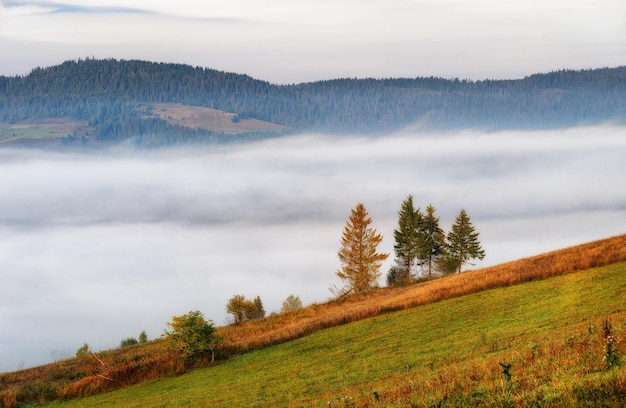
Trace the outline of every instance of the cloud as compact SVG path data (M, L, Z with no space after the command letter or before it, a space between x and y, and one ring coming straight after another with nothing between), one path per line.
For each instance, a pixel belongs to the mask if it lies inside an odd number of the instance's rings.
M624 65L626 52L626 7L620 0L609 0L596 4L570 4L558 0L502 4L493 0L474 2L470 5L456 1L311 1L297 2L279 1L261 2L248 0L201 2L192 0L176 2L154 1L66 1L5 2L0 11L0 37L6 57L0 74L10 75L27 73L31 68L59 63L66 59L85 57L143 59L168 62L178 62L247 74L277 83L289 83L343 77L395 77L436 76L480 79L487 78L515 78L538 72L566 68Z
M78 2L34 1L29 2L5 1L2 7L13 16L19 16L45 14L54 14L71 13L90 14L94 13L101 14L106 14L143 13L148 11L135 8L124 7L123 5L117 6L113 6L109 3L97 4L92 3L82 4Z
M329 286L340 283L335 276L340 235L351 208L363 201L383 239L380 250L393 253L393 234L401 202L411 193L420 207L433 203L446 232L461 208L465 208L478 230L488 257L476 266L485 266L622 233L626 220L626 192L621 186L626 170L624 128L607 126L557 131L435 134L431 135L399 134L382 137L332 137L321 135L302 135L240 145L147 152L122 151L84 155L22 150L0 150L0 269L4 272L0 291L0 372L71 356L86 341L95 350L117 347L121 340L146 330L150 338L159 337L171 317L197 309L220 325L226 322L225 304L232 295L261 296L267 311L279 311L282 302L289 294L299 295L305 304L324 301L331 296ZM392 262L392 255L383 268L383 276Z
M3 4L8 8L26 8L33 7L68 13L78 12L85 13L112 12L116 13L139 12L159 14L175 17L197 19L215 18L245 20L272 23L301 24L311 23L316 25L334 23L344 23L361 20L374 15L387 7L376 1L339 1L293 2L277 0L260 3L252 0L216 1L209 1L187 0L174 3L169 1L115 0L100 1L66 0L61 1L47 0L38 1L33 0L24 2L7 1Z

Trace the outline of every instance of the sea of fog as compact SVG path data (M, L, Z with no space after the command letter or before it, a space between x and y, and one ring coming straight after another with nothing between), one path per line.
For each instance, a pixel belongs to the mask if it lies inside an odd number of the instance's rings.
M340 265L336 256L343 227L351 209L360 201L367 207L375 227L384 237L380 250L393 253L393 233L401 203L410 193L421 208L433 203L446 232L461 209L465 209L479 232L487 257L469 268L486 266L626 232L626 128L609 126L552 131L436 134L399 134L373 138L303 135L240 145L137 152L123 149L104 153L67 153L0 149L0 371L10 371L72 356L86 342L94 351L117 347L121 340L146 331L150 339L161 336L172 316L198 309L220 326L228 321L224 306L232 295L260 296L267 312L278 311L287 295L298 295L305 305L331 298L330 286L342 284L334 275ZM393 260L392 254L383 269L380 284Z

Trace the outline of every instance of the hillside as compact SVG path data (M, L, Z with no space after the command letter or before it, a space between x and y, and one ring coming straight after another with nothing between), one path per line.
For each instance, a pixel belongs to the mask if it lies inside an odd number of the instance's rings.
M156 146L186 143L218 143L275 136L291 132L361 133L370 134L403 130L423 131L477 128L490 130L552 128L613 122L623 123L626 118L626 67L536 74L519 80L475 81L436 78L342 79L290 85L275 85L243 75L178 64L168 64L139 61L86 59L66 62L57 66L35 69L26 76L0 78L0 123L4 130L0 134L0 144L42 143L41 136L10 131L17 126L30 126L35 121L65 121L83 125L72 129L55 128L56 138L47 138L48 144L99 146L132 139L136 145ZM231 123L223 122L224 116L196 115L199 121L181 121L177 116L181 106L186 106L191 116L204 109L216 110L226 114ZM146 115L145 108L159 103L160 108Z
M468 399L468 407L485 401L471 398L512 398L517 401L557 398L552 406L560 406L558 398L576 399L574 392L594 394L607 385L617 387L605 396L609 398L626 393L626 371L603 371L601 326L603 318L610 316L617 336L624 336L626 300L623 295L626 285L626 234L497 266L400 288L378 290L363 297L310 306L297 312L282 314L240 325L219 328L227 346L219 353L235 357L215 367L89 399L73 401L69 406L154 406L158 397L162 406L175 406L184 400L193 406L227 406L238 398L259 402L261 406L288 406L293 401L307 402L306 406L321 406L330 401L341 407L340 399L348 395L357 407L374 403L373 390L382 398L381 406L387 406L397 398L404 402L426 398L430 405L452 396ZM100 353L28 370L0 375L0 401L21 402L83 396L181 372L183 368L178 360L158 342ZM498 362L514 364L512 389L497 387L504 384ZM169 389L167 396L157 390ZM468 385L464 380L475 377Z
M626 302L624 298L626 262L615 265L506 288L501 288L392 313L317 332L299 340L249 353L215 367L194 371L179 377L155 381L94 397L49 405L55 407L211 406L216 407L251 406L346 407L425 406L495 406L565 407L570 406L621 406L626 395L626 367L605 367L606 343L602 334L604 319L608 318L613 328L612 334L622 339L626 332Z

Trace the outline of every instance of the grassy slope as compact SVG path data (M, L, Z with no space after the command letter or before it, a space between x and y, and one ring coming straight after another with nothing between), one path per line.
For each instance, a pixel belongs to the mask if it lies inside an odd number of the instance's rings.
M228 344L239 353L295 339L322 329L360 320L393 311L397 311L483 291L561 275L626 261L626 234L605 239L590 242L483 269L448 276L419 284L396 288L388 288L372 291L366 295L350 297L344 301L333 301L323 304L313 305L293 313L277 315L269 318L250 321L245 324L225 326L218 331L223 336Z
M47 405L53 407L224 406L429 406L439 403L443 406L509 405L522 406L533 403L537 406L598 405L603 401L618 406L626 395L626 368L604 370L601 319L610 315L615 334L622 338L626 333L626 262L614 265L505 288L495 289L387 314L320 331L296 340L245 354L218 366L194 371L178 377L153 381L94 397ZM510 383L502 374L501 362L512 365Z
M10 123L0 123L0 146L13 143L26 141L35 142L48 142L58 140L73 133L77 130L86 127L86 124L72 119L49 119L51 120L34 121L30 123L8 124Z
M170 103L155 103L149 105L152 107L151 112L147 117L162 119L173 125L177 125L194 129L203 129L226 134L242 134L250 132L277 132L284 131L287 127L255 119L245 119L235 122L232 120L236 115L231 113L204 107ZM147 106L143 105L138 108L141 111L145 110Z

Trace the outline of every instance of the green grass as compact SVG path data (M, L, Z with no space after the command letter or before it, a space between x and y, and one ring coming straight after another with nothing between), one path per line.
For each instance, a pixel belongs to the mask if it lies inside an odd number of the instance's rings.
M626 332L626 262L610 266L505 288L488 291L376 317L314 333L298 340L248 353L214 367L194 371L181 376L148 382L105 394L71 401L50 403L46 407L188 407L363 406L585 406L618 406L626 396L626 368L604 369L601 321L609 315L613 324L614 334L623 339ZM503 376L500 362L511 365L511 381Z
M14 124L0 123L0 141L7 140L11 140L27 138L29 139L36 138L59 138L69 135L67 125L57 124Z

